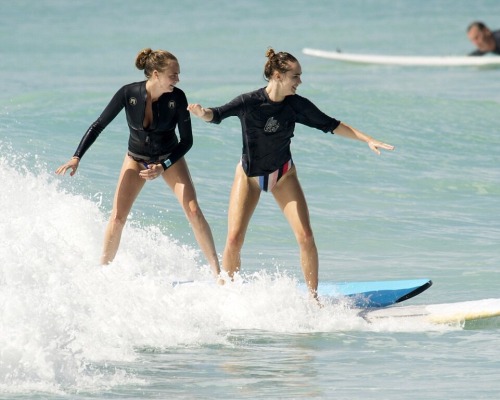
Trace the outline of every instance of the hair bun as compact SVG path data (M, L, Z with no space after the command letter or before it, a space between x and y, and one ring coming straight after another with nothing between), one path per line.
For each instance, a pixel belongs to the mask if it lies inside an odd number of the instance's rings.
M270 59L271 58L276 54L274 49L270 47L266 52L266 57Z
M144 70L145 68L148 57L154 52L151 48L146 48L142 50L141 50L137 56L136 59L136 67L140 70Z

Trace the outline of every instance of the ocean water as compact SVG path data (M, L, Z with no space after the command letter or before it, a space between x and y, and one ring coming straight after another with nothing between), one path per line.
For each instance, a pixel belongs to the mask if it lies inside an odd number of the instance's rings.
M361 66L308 57L300 53L306 47L364 53L406 55L462 55L473 49L464 32L468 23L479 18L497 30L500 3L493 0L392 1L388 0L248 1L84 1L0 1L0 174L2 185L0 196L0 399L311 399L398 399L409 395L415 399L496 399L500 390L500 319L473 324L432 325L403 320L369 324L342 303L316 308L295 286L302 280L295 239L271 195L263 195L249 228L243 253L242 281L220 287L205 285L171 287L174 279L207 280L210 274L176 199L160 180L148 183L134 206L115 262L104 269L98 264L102 239L127 141L124 113L107 128L85 156L75 177L55 177L54 170L72 155L82 135L121 85L143 79L134 66L135 54L144 47L170 49L181 61L180 86L191 101L210 106L223 104L239 94L265 85L262 74L267 46L298 56L304 70L299 93L314 101L323 111L397 148L378 157L363 144L298 126L292 150L309 206L320 257L320 280L346 281L429 277L435 284L408 305L499 298L500 268L500 68L481 68ZM195 145L186 157L202 208L212 228L218 252L222 253L225 238L227 203L234 170L242 148L239 121L233 118L216 127L193 119Z

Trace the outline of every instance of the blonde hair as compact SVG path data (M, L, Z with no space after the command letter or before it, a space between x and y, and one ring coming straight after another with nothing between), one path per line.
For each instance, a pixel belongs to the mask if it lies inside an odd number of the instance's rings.
M273 48L269 48L266 52L266 56L268 59L264 67L264 77L268 82L275 70L276 71L283 73L285 73L291 69L289 63L298 61L294 56L286 52L278 52L277 54Z
M168 68L169 64L173 61L178 62L177 58L171 53L167 51L163 50L153 50L150 48L145 48L139 52L136 58L135 64L138 69L144 71L146 78L150 78L154 70L162 72Z

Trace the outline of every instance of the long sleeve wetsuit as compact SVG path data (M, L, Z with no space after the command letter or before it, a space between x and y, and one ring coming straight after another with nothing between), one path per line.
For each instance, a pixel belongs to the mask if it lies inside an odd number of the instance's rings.
M187 109L187 98L181 89L174 87L173 91L162 94L158 99L152 103L153 119L148 129L143 127L147 95L146 90L146 81L127 84L118 90L100 116L88 129L73 156L81 158L109 123L125 108L130 134L128 144L129 153L142 159L151 161L166 160L167 167L173 164L186 154L192 146L193 140L190 115ZM177 125L180 141L179 141L174 130Z

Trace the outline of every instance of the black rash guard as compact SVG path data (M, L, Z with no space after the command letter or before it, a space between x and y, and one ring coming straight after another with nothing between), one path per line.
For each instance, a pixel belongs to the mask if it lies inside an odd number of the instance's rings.
M89 128L83 137L74 155L81 158L108 124L125 108L130 133L128 145L129 152L138 157L153 161L166 160L166 166L172 165L186 154L192 146L193 140L190 115L187 109L187 98L181 89L174 87L173 91L162 94L156 102L152 102L153 120L148 128L143 127L147 95L146 90L146 81L127 84L118 90L100 116ZM175 132L176 124L179 132L180 142Z
M496 45L494 50L491 53L500 55L500 29L496 31L492 32ZM484 52L478 49L468 54L471 56L482 56L490 52Z
M214 116L211 122L218 124L224 119L231 116L236 116L241 120L243 141L242 156L242 166L247 176L251 177L269 174L278 169L291 159L291 153L290 149L291 139L294 135L295 122L327 132L332 132L341 122L326 115L307 99L298 95L290 95L280 102L274 102L269 99L265 87L251 92L240 95L224 106L211 108Z

